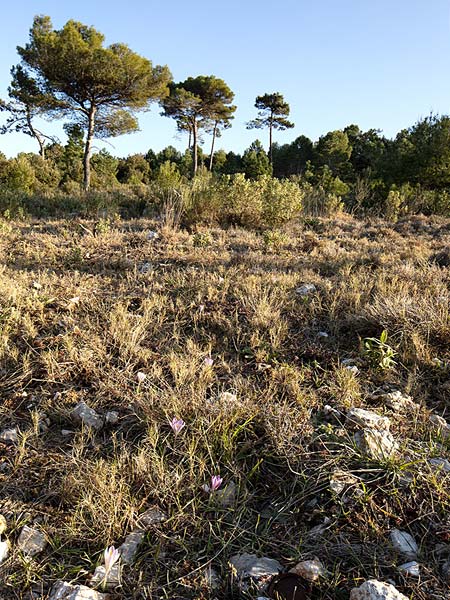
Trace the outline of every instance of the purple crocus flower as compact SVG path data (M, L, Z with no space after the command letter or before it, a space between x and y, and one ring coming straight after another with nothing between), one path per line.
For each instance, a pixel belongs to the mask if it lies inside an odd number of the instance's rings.
M223 481L223 479L218 475L213 475L211 479L211 485L210 489L212 492L218 490L221 485Z
M176 436L185 426L185 422L181 419L175 417L170 421L170 425Z
M211 357L208 357L204 359L204 363L207 367L211 367L212 366L214 361L213 360Z

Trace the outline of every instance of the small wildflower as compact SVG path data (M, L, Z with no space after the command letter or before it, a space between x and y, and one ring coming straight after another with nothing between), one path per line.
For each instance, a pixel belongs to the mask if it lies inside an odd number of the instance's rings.
M138 372L137 375L137 380L139 384L143 383L147 376L146 374L142 372Z
M212 358L210 357L206 357L204 360L204 362L205 366L210 367L212 366L214 362Z
M176 436L185 426L185 422L181 419L175 417L170 421L170 425Z
M105 573L105 579L109 573L114 565L120 558L120 551L113 546L111 546L104 551Z
M218 475L213 475L211 479L211 491L216 491L221 485L223 481L223 479Z

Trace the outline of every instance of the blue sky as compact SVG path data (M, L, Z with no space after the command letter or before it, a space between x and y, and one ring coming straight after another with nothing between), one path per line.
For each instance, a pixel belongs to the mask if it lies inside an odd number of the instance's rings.
M267 147L266 131L246 130L245 123L255 116L254 100L258 94L280 91L291 106L291 119L295 124L295 129L277 133L275 140L281 143L289 142L302 133L315 140L328 131L356 122L362 129L378 128L390 137L432 111L441 114L450 113L450 3L446 0L281 0L277 3L266 0L229 0L219 3L203 0L193 2L150 0L79 0L75 2L21 0L17 4L8 2L2 8L2 35L0 39L0 97L6 98L10 66L18 62L16 45L25 45L34 14L49 14L56 29L71 18L93 26L106 35L106 43L123 42L155 63L168 65L176 82L191 76L213 74L224 79L235 93L236 114L232 129L224 133L218 144L226 150L242 151L258 136ZM187 145L186 137L177 137L174 121L159 115L159 106L153 105L150 112L140 116L140 132L112 140L113 146L106 146L113 154L122 155L160 149L171 144L183 150ZM23 134L0 135L0 150L10 157L21 151L37 151L36 143ZM47 132L62 132L57 123L45 124ZM206 137L205 150L210 145Z

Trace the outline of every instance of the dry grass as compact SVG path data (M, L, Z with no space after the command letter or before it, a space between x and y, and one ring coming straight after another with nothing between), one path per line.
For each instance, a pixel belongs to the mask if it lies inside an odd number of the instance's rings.
M0 444L0 510L9 520L8 538L14 542L23 524L38 524L51 542L44 553L28 562L16 550L0 567L0 598L30 598L30 590L40 590L42 599L56 578L85 583L106 545L119 545L136 524L137 515L154 503L167 512L170 520L151 529L134 566L128 569L116 598L242 598L231 582L227 560L233 553L246 551L268 555L291 567L299 559L320 555L329 573L317 590L317 598L348 598L348 590L367 576L395 580L397 587L416 600L447 598L449 584L442 579L441 566L450 555L449 476L436 475L426 461L431 456L449 457L449 445L428 424L430 410L449 419L450 386L445 362L450 360L450 273L433 259L450 246L450 223L440 219L413 218L391 225L382 222L364 223L348 218L340 220L312 220L278 235L274 247L261 235L242 230L208 230L206 237L175 230L166 223L158 240L146 239L156 223L143 220L96 227L94 223L64 221L3 224L1 239L0 298L0 429L17 425L22 435L18 446ZM362 457L343 425L347 408L363 406L392 417L392 432L402 445L398 458L380 463ZM397 560L387 539L394 526L412 532L421 545L421 581L405 579L396 569ZM82 399L102 414L109 410L119 411L119 423L95 434L73 424L69 412ZM387 328L397 363L396 369L380 370L362 353L361 339L378 335ZM200 488L216 473L239 487L235 506L221 509ZM409 392L421 408L397 416L372 395L382 387ZM344 500L329 489L330 474L340 468L360 477L359 494L349 492ZM211 591L201 573L209 563L223 576L223 588ZM318 292L303 300L294 292L301 283L315 283ZM167 422L175 415L186 420L186 428L175 438ZM356 358L361 373L354 375L341 365L344 358ZM52 421L48 430L40 434L38 423L42 411ZM237 403L220 396L224 390L237 395ZM340 412L334 418L323 409L328 404ZM139 370L148 376L141 385L135 377ZM61 429L74 430L71 436L62 436ZM318 337L318 331L328 331L329 338ZM151 263L144 274L139 267Z

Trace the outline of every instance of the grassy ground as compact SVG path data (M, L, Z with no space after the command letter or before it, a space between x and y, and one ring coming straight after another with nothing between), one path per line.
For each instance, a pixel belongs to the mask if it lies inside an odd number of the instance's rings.
M230 577L229 556L240 551L273 557L289 568L301 559L319 556L328 569L315 594L319 598L347 599L349 590L371 576L392 581L409 597L419 600L447 598L448 588L440 569L450 553L449 475L436 474L427 461L430 457L450 458L449 443L429 425L430 412L449 418L450 300L450 222L416 217L396 224L362 223L348 217L335 220L312 220L280 234L262 235L242 230L213 229L192 233L164 229L156 241L146 237L157 224L147 221L100 223L68 221L3 224L0 241L0 429L16 425L21 431L19 445L0 444L0 510L8 519L7 537L14 545L23 524L36 525L46 533L50 545L34 559L26 561L16 549L0 567L0 598L30 598L30 590L41 590L42 599L55 579L86 583L107 545L119 545L135 525L138 513L155 504L168 513L168 520L150 529L134 566L126 570L117 598L137 599L242 598ZM391 431L401 446L397 457L378 463L361 454L344 424L347 410L355 405L392 417ZM394 527L411 532L420 545L421 580L409 579L395 569L402 561L390 547L389 532ZM81 399L101 413L118 410L119 422L96 433L75 425L69 413ZM222 508L201 489L216 473L238 485L235 505ZM386 328L396 365L381 369L377 352L365 356L361 340L379 336ZM383 389L407 392L420 407L397 415L373 395ZM329 489L330 475L338 468L360 477L359 492L338 496ZM222 588L210 591L202 571L211 564L222 577ZM317 291L303 299L294 291L303 283L315 284ZM175 437L168 423L175 416L185 420L186 427ZM360 372L354 375L341 361L355 358ZM50 427L40 434L39 421L45 411ZM148 376L138 384L138 371ZM340 412L332 416L326 404ZM63 437L63 428L75 432Z

